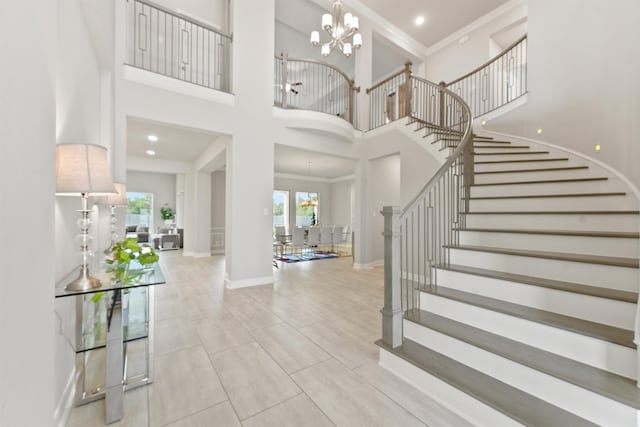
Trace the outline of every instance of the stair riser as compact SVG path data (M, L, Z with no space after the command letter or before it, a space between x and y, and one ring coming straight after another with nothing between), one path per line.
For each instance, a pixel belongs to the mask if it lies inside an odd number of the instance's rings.
M600 425L636 425L637 413L634 409L602 396L556 378L479 348L409 321L404 321L404 329L406 337L463 364L486 374L523 391Z
M379 362L380 366L386 369L421 391L426 395L467 420L473 425L482 426L489 426L512 427L523 426L521 424L490 407L434 376L399 357L383 349L380 349Z
M550 279L625 290L630 291L637 291L638 269L606 265L567 261L563 261L551 259L509 255L467 250L451 249L451 264L468 266Z
M460 231L459 236L461 245L484 246L509 249L520 249L595 255L602 255L622 257L639 257L640 245L639 239L627 238L598 237L555 235L546 235L515 233Z
M481 308L435 295L421 293L421 309L514 340L605 370L630 378L636 379L636 361L635 350L615 344L550 326Z
M530 307L626 329L633 329L636 308L635 304L552 289L509 281L446 270L437 270L438 287L445 287Z
M563 182L541 183L476 186L471 186L471 197L488 197L549 194L593 193L600 192L609 192L620 191L620 189L608 180L599 180L597 181L585 181Z
M551 158L550 154L546 153L538 154L500 154L482 155L482 151L474 155L474 161L478 162L487 161L502 161L523 160L542 159L546 159Z
M470 212L493 212L504 211L508 212L529 211L573 211L577 210L584 211L592 210L597 211L611 210L614 206L616 210L638 210L637 202L630 197L624 196L589 196L585 197L563 197L541 198L494 199L470 200Z
M515 182L539 180L564 179L572 179L593 177L602 176L598 172L588 169L573 169L571 170L545 171L525 172L494 173L488 174L476 174L474 178L476 184L503 182Z
M466 219L466 227L471 228L485 228L518 229L526 228L537 230L606 231L638 232L639 226L639 220L637 214L566 214L501 214L497 215L485 214L467 214Z

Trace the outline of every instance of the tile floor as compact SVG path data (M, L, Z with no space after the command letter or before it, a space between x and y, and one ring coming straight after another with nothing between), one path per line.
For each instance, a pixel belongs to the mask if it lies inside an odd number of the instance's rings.
M233 290L224 289L224 257L199 258L183 257L180 251L162 252L161 263L168 284L155 287L155 379L154 384L125 393L125 418L113 426L168 426L175 427L252 426L467 426L465 421L377 365L378 349L373 342L380 337L380 310L383 298L382 269L354 270L349 257L290 264L283 263L275 273L275 285ZM104 402L99 401L72 409L67 427L104 426Z

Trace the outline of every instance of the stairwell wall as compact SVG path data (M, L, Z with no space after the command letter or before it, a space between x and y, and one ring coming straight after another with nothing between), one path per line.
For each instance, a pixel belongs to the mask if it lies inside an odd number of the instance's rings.
M640 170L637 166L637 160L640 156L640 85L637 78L640 73L640 53L637 42L640 38L640 3L634 0L622 0L611 3L592 1L568 0L561 2L541 0L529 3L529 24L528 75L529 97L526 105L488 123L488 129L547 141L595 157L625 174L636 186L640 186ZM601 145L601 151L594 151L597 144ZM540 127L542 135L535 134Z

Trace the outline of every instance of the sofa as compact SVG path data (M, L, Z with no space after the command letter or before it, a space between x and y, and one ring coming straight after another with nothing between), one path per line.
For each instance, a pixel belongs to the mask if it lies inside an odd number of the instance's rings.
M150 234L149 231L148 226L138 225L126 225L126 238L133 237L137 237L139 243L149 243L149 238Z

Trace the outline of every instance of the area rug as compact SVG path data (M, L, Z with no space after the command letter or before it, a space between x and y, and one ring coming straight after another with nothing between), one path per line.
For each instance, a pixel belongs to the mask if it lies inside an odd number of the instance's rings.
M281 261L287 263L292 263L304 261L310 261L314 260L336 258L340 256L336 253L323 251L306 251L300 254L285 254L276 258L276 260Z

